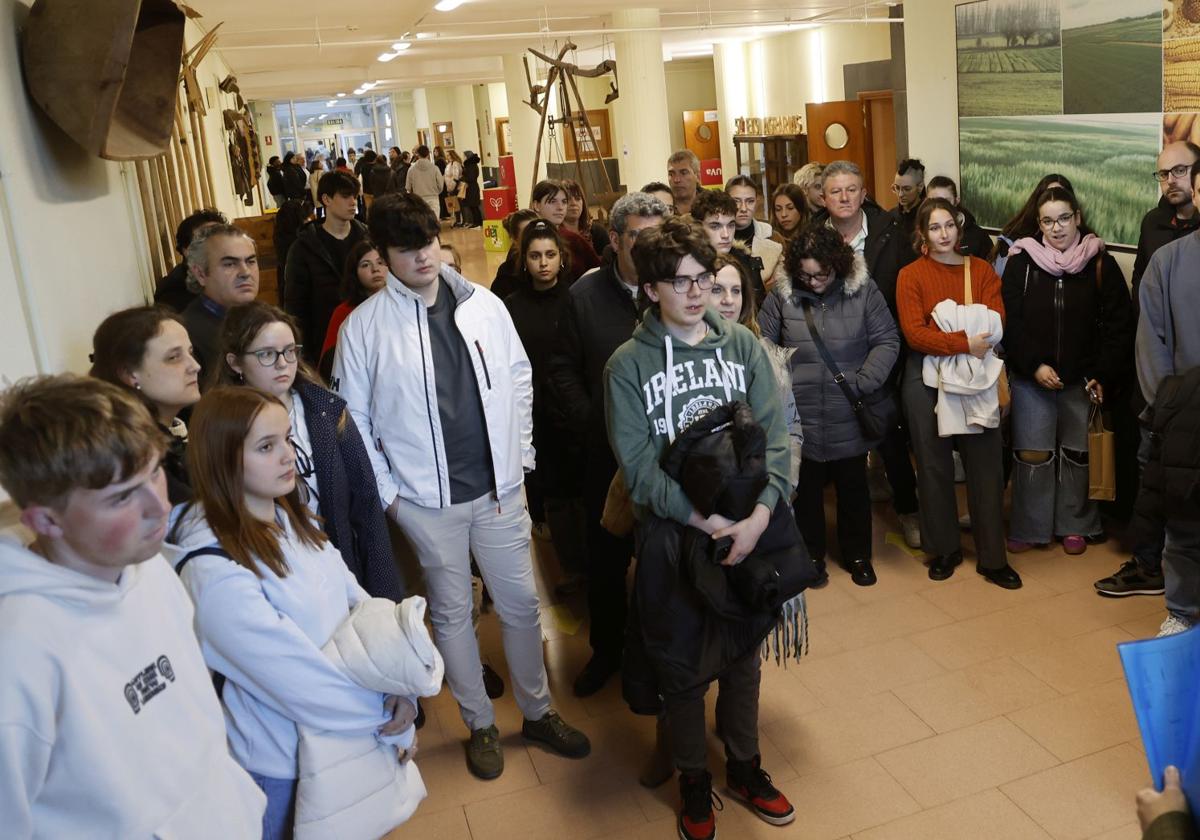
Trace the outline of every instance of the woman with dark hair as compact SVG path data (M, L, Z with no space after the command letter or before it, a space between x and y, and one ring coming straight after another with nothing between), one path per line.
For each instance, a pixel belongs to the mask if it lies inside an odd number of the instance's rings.
M288 151L283 157L282 173L285 199L304 200L308 193L307 187L308 181L308 174L305 168L305 157L302 152Z
M287 259L291 246L295 242L299 229L313 217L313 205L306 200L288 198L276 213L274 221L273 242L276 256L277 296L281 303L284 299L286 268Z
M386 286L388 271L386 262L370 240L364 239L355 244L348 253L341 280L340 294L342 301L333 311L319 357L319 367L325 380L332 367L332 355L337 343L338 333L343 322L353 309L373 294Z
M1003 331L1005 307L1001 299L999 279L986 261L959 252L963 215L945 199L930 198L917 211L914 245L923 255L900 271L898 279L897 302L901 328L911 349L902 378L902 394L917 462L922 541L925 552L932 556L928 573L931 580L947 580L963 560L954 477L953 453L956 449L962 457L979 574L1004 589L1018 589L1022 584L1019 574L1007 564L1003 530L1003 474L998 382L985 392L970 417L978 419L960 433L943 433L943 416L937 413L941 382L935 367L947 357L960 357L969 371L981 368L977 360L987 360ZM967 308L966 283L970 282L971 302L989 312L972 312L995 321L996 332L943 331L937 320L948 302L958 307L954 313ZM924 375L929 366L935 366L933 382ZM949 412L947 416L963 415L967 412Z
M592 219L584 191L576 181L565 178L562 183L566 189L568 197L567 210L563 224L565 228L574 232L589 241L597 255L602 254L609 243L608 229L605 225Z
M289 441L295 450L298 497L311 513L319 515L321 527L341 554L346 565L370 595L400 601L406 592L392 549L374 475L363 441L341 398L324 387L314 371L300 358L299 332L294 318L276 307L257 301L230 308L222 324L217 385L247 385L270 394L284 406L292 424Z
M570 285L584 273L600 264L600 259L590 241L571 229L564 229L564 221L567 215L569 196L568 192L562 181L552 180L542 180L535 185L531 198L531 207L537 212L539 217L551 223L558 229L566 252L570 254L571 267L566 278Z
M464 228L478 228L482 226L483 220L481 206L480 175L480 167L481 159L475 152L468 150L464 153L462 183L466 185L465 195L460 199L462 210Z
M536 210L530 209L521 209L510 213L502 220L502 225L510 240L510 248L507 256L498 268L490 288L502 301L517 289L517 281L523 270L520 254L520 243L523 232L530 223L540 218Z
M585 567L585 548L581 451L576 441L578 430L570 429L551 395L548 361L556 347L559 321L568 303L569 286L564 279L569 271L569 256L565 253L560 233L546 220L538 220L529 224L522 234L519 247L521 271L516 290L504 300L532 367L533 395L533 444L538 456L536 470L526 475L527 498L530 515L535 524L546 523L567 584L577 582Z
M823 357L822 344L858 400L869 399L884 388L899 352L900 338L884 297L868 275L863 259L830 228L814 225L792 240L785 255L786 276L768 294L758 318L763 338L785 348L795 348L791 359L792 389L800 416L807 423L793 510L810 555L823 572L826 553L824 488L832 480L837 490L837 530L842 564L856 585L869 586L878 580L872 565L872 517L866 470L866 453L880 441L866 437L854 407Z
M772 225L774 232L771 238L775 241L784 246L785 252L789 243L806 226L809 219L809 212L804 189L795 183L785 183L778 186L772 195Z
M179 414L200 399L199 383L200 366L193 354L187 330L178 316L166 309L154 306L143 306L120 311L107 317L94 332L90 375L134 391L145 402L169 441L163 461L169 501L176 505L192 498L185 457L188 429Z
M1129 376L1135 319L1123 273L1100 239L1086 227L1076 195L1061 187L1050 187L1036 198L1038 234L1017 239L1009 249L1003 281L1003 300L1009 318L1004 343L1011 372L1014 464L1012 505L1008 551L1019 552L1060 539L1067 554L1083 554L1087 544L1104 540L1098 504L1089 499L1088 413Z
M1004 225L996 239L995 245L987 258L998 275L1002 276L1005 271L1009 247L1019 238L1035 236L1039 230L1037 219L1037 199L1046 190L1054 185L1074 194L1073 184L1064 176L1057 173L1052 173L1045 176L1040 180L1016 214Z

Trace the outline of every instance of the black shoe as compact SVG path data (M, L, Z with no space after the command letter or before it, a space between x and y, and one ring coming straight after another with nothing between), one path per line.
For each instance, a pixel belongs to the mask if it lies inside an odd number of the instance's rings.
M505 685L503 680L488 664L483 664L482 669L483 679L487 696L491 699L496 699L503 696L505 689Z
M587 697L595 694L601 690L612 676L618 671L619 667L606 659L593 655L575 680L573 686L575 697Z
M870 559L861 558L847 563L843 563L843 567L849 572L852 582L860 586L869 586L873 585L878 581Z
M1161 569L1155 574L1144 571L1136 559L1129 559L1113 575L1095 582L1094 587L1099 595L1110 597L1123 597L1137 595L1162 595L1165 591L1165 584Z
M499 777L503 771L503 754L499 739L498 731L495 725L473 730L466 748L466 753L468 768L472 774L481 779L490 780Z
M826 561L822 560L814 561L814 565L818 574L818 579L808 588L815 589L821 589L827 586L829 582L829 578Z
M746 761L727 760L727 787L734 796L747 804L759 818L772 825L781 826L793 822L795 818L794 808L787 799L772 783L770 775L761 768L760 757L756 755L753 759Z
M955 569L962 561L962 557L961 552L954 552L948 555L935 557L930 563L928 569L928 576L931 580L940 581L948 579L953 575Z
M677 823L678 836L683 840L713 840L716 836L716 820L713 808L715 802L717 810L723 810L723 803L719 796L712 790L711 775L706 770L695 773L680 773L681 808Z
M555 711L551 711L537 721L525 720L522 725L523 738L543 744L559 754L571 758L583 758L590 753L591 747L589 739L581 732L568 724Z
M1007 565L997 569L986 569L977 566L977 572L990 582L999 586L1005 589L1013 590L1020 589L1023 585L1020 576L1011 566Z

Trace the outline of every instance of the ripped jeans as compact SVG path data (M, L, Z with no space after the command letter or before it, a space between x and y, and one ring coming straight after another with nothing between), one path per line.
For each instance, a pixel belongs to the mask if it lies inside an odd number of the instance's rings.
M1032 379L1017 376L1012 379L1012 444L1015 462L1012 477L1012 504L1009 535L1012 539L1037 544L1047 544L1055 537L1101 535L1102 527L1098 503L1089 499L1088 418L1091 402L1081 382L1066 385L1060 392L1042 389ZM1023 452L1048 453L1048 459L1033 464L1022 457Z

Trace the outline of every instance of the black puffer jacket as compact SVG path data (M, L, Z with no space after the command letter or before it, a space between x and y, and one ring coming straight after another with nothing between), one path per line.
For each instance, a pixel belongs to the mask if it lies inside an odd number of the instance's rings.
M680 693L714 678L728 666L754 651L780 620L780 606L816 581L818 575L805 549L787 502L781 499L753 553L734 567L719 566L718 545L702 531L651 515L637 525L637 565L622 677L625 699L636 713L657 713L659 696ZM663 456L663 469L680 484L702 517L717 513L736 521L748 517L768 480L765 461L766 435L747 404L734 402L717 407L684 430Z
M472 152L467 155L463 163L463 172L461 181L467 185L466 195L463 199L464 203L472 207L478 205L481 200L480 181L480 157Z
M285 199L303 200L308 194L308 175L303 167L293 162L282 167L282 173Z
M287 254L285 285L284 309L299 321L302 332L305 359L314 366L318 363L321 347L332 314L341 301L340 286L344 266L335 265L335 258L325 246L319 233L320 221L315 221L302 226ZM367 235L366 226L353 219L347 243L347 250Z
M1067 386L1081 385L1086 378L1096 378L1110 396L1131 377L1135 320L1128 290L1119 265L1106 251L1098 254L1077 274L1057 278L1042 270L1026 251L1010 255L1001 282L1006 321L1003 341L1009 366L1018 374L1031 379L1042 364L1050 365Z

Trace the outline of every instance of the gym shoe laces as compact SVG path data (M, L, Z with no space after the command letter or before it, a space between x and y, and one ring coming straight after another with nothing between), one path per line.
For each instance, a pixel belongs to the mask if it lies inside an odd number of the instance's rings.
M683 811L688 820L694 823L703 822L709 818L713 810L723 811L723 801L717 792L711 787L711 780L702 783L698 781L694 784L687 785L683 795Z
M773 785L769 773L760 767L752 767L744 780L746 788L751 798L771 801L781 794Z

